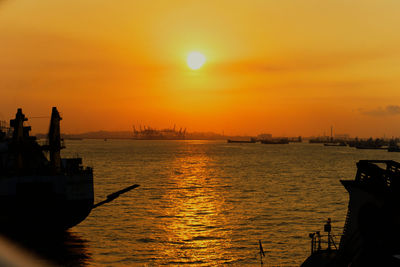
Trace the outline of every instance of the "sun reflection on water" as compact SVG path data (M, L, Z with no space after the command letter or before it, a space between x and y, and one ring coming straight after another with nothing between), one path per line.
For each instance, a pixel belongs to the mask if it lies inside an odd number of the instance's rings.
M230 243L230 233L226 229L223 231L221 226L226 225L228 219L223 212L228 204L225 201L220 182L211 176L209 167L210 159L205 153L197 153L191 150L191 153L186 153L182 156L175 159L172 172L168 179L170 184L174 185L163 197L167 207L163 210L164 230L169 243L164 246L160 252L160 261L164 258L170 258L179 259L179 262L162 262L166 264L190 263L197 264L208 263L212 262L217 263L216 255L221 261L221 255L229 251Z

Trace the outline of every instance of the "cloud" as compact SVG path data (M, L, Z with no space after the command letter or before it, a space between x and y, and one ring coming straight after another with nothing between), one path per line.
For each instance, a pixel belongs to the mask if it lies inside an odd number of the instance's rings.
M362 114L370 116L390 116L399 115L400 113L400 106L398 105L389 105L383 108L381 107L371 110L365 110L361 109L359 110Z
M232 62L222 63L217 66L218 69L233 72L231 71L242 72L244 71L266 73L282 73L304 71L317 71L331 69L339 69L356 65L364 64L367 62L371 62L400 55L400 50L392 48L394 49L381 50L377 51L373 50L365 51L350 51L330 53L306 52L298 54L294 54L262 60L258 59Z

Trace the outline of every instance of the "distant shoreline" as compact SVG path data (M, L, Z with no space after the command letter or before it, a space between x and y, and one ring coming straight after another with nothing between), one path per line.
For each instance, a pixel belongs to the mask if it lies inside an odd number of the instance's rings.
M133 140L137 140L142 141L139 139L135 139L132 131L97 131L93 132L88 132L76 134L72 134L62 133L61 136L64 140L70 140L93 139L118 139ZM180 140L228 140L226 139L244 141L251 140L251 138L257 138L256 136L240 135L225 135L219 134L212 132L189 132L185 134L185 139ZM331 137L325 136L312 136L308 137L301 137L302 141L307 142L311 139L317 140L318 143L331 142ZM283 138L294 139L299 138L299 136L273 136L269 137L275 139ZM34 135L39 139L47 139L47 134L39 133ZM342 140L356 140L357 137L348 137ZM393 138L380 138L383 140L389 140ZM360 140L365 140L369 138L358 138ZM168 139L158 139L161 140L170 140ZM142 139L145 140L153 140L151 139Z

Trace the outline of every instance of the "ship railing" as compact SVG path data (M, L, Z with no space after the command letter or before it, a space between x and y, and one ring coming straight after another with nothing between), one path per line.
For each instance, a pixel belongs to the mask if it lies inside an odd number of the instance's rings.
M93 170L91 167L82 165L82 159L77 153L75 157L66 157L61 159L62 167L63 171L69 175L79 174L86 175L91 175L93 174Z
M390 188L399 183L398 180L400 180L400 163L390 160L360 160L357 164L358 168L355 180L360 182L369 181L374 181L375 184L380 185L387 188ZM387 168L382 168L377 164L385 164Z
M338 244L337 240L340 240L342 236L341 234L335 235L331 234L321 235L320 232L313 232L315 233L310 233L309 236L311 239L311 254L317 253L322 251L331 250L338 250L338 248L337 244Z

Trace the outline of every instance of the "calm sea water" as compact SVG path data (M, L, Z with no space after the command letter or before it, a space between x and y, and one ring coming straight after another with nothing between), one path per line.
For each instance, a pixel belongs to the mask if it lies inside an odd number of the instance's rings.
M85 164L94 167L96 203L107 195L136 182L140 187L93 211L85 221L70 230L58 245L51 245L51 254L47 256L60 265L81 266L124 266L193 265L197 266L222 265L260 265L258 240L262 241L266 254L265 265L294 266L301 264L309 254L309 232L321 230L328 216L332 218L334 233L341 233L347 209L348 195L338 179L353 179L356 171L355 163L361 159L391 159L400 161L400 153L391 153L379 150L359 150L347 147L327 147L317 144L266 145L260 144L230 144L220 141L179 141L84 140L80 141L68 141L62 156L82 156Z

